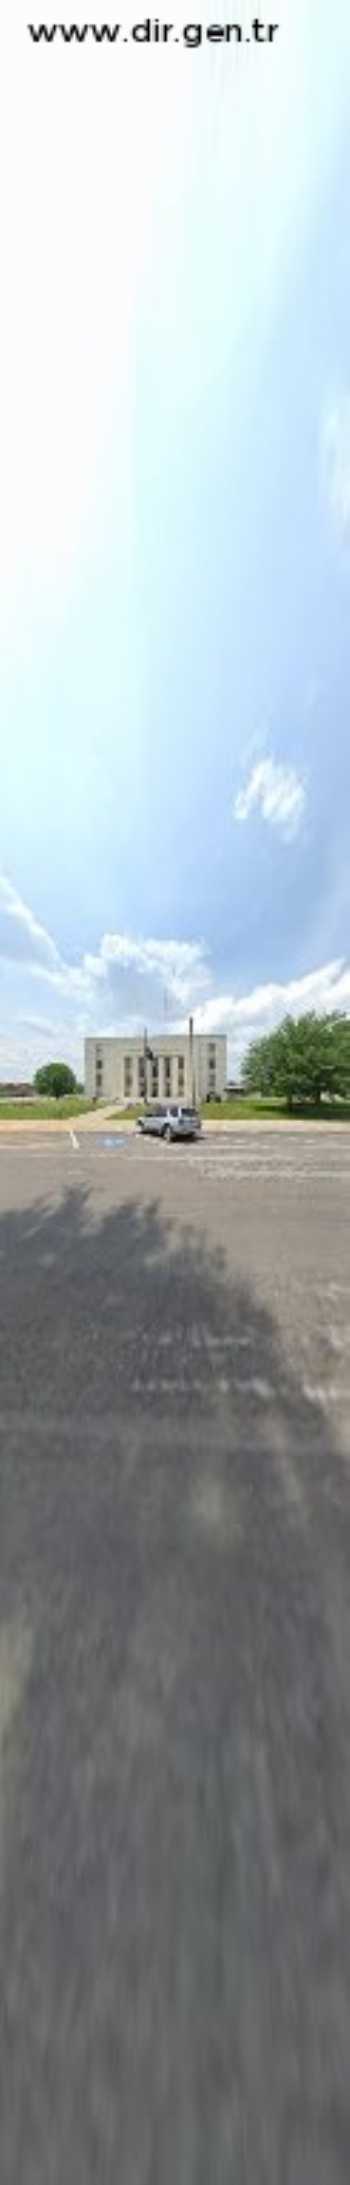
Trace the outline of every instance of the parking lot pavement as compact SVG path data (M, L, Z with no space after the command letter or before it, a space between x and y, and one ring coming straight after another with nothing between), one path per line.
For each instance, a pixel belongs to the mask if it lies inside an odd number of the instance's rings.
M287 1181L312 1176L322 1179L328 1177L350 1177L350 1133L346 1129L325 1135L324 1128L318 1139L316 1131L277 1132L275 1136L262 1129L251 1134L248 1129L228 1133L220 1125L217 1132L204 1133L196 1143L166 1145L152 1140L143 1141L137 1133L127 1142L130 1155L169 1162L171 1158L184 1161L200 1175L211 1176L218 1180L221 1175L256 1179L262 1175Z
M259 1294L273 1304L286 1355L292 1360L308 1402L314 1400L347 1434L350 1399L350 1361L348 1231L350 1171L350 1134L323 1134L322 1153L316 1134L288 1134L288 1145L266 1133L225 1135L221 1130L195 1145L166 1145L108 1129L93 1137L72 1134L11 1140L11 1150L0 1140L0 1204L25 1209L37 1195L45 1203L28 1241L50 1227L50 1210L63 1199L60 1234L69 1227L74 1201L95 1211L96 1221L113 1220L113 1211L130 1201L146 1208L150 1193L169 1229L169 1249L176 1222L194 1223L216 1251L221 1246L235 1272L258 1278ZM184 1347L182 1317L172 1312L170 1329L142 1329L141 1356L139 1350L139 1323L131 1302L131 1323L123 1335L120 1325L113 1331L121 1375L126 1370L129 1395L131 1364L134 1360L132 1387L134 1397L170 1400L171 1388L179 1396L181 1374L184 1397L200 1390L204 1345L211 1360L211 1383L219 1398L243 1385L257 1400L259 1376L252 1371L243 1382L234 1328L209 1332L194 1326ZM113 1286L106 1304L105 1333L114 1297ZM37 1264L37 1246L33 1257L33 1281Z
M224 1126L205 1128L198 1142L173 1142L169 1145L151 1138L144 1139L136 1128L108 1122L93 1131L83 1130L73 1123L70 1129L45 1131L43 1126L9 1134L0 1131L0 1167L3 1171L7 1159L26 1161L33 1156L51 1162L61 1153L64 1160L70 1159L72 1152L79 1153L80 1159L92 1163L99 1157L120 1153L130 1162L159 1166L163 1162L169 1170L173 1162L184 1165L184 1174L189 1168L201 1176L258 1178L266 1175L286 1182L312 1175L320 1180L350 1178L350 1131L347 1126L328 1129L302 1126L274 1129L254 1126L225 1130Z
M347 1134L305 1136L224 1140L184 1148L61 1139L0 1146L1 1428L0 1498L0 1940L3 2008L0 2049L1 2185L116 2185L233 2185L348 2185L350 2133L349 2060L350 2030L350 1485L349 1156Z

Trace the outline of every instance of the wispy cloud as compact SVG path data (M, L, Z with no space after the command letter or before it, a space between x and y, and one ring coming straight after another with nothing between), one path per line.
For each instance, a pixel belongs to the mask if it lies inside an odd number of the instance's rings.
M133 971L141 978L152 976L171 994L174 1004L190 1001L194 984L196 989L207 989L209 976L204 944L196 941L160 940L153 938L135 938L128 934L109 933L103 936L97 956L86 956L85 965L97 979L113 976L113 971Z
M59 953L52 938L29 907L24 902L13 885L5 875L0 876L0 957L11 961L37 965L43 971L53 971L59 964Z
M155 999L163 1010L165 995L169 1010L189 1006L193 998L204 997L210 986L210 971L204 942L195 940L165 939L115 932L103 933L96 953L84 952L76 965L66 961L53 939L7 877L0 878L0 958L10 963L22 963L33 976L42 980L77 1007L106 1007L118 998L121 1011L128 1014L128 991L132 982L134 995L140 989L140 1003L142 1007L142 990L150 986Z
M322 443L323 468L330 509L337 532L342 542L348 542L350 538L350 391L346 392L330 406L323 420Z
M296 979L261 984L239 998L233 993L214 995L195 1010L195 1029L209 1035L212 1030L223 1031L227 1036L232 1067L238 1068L251 1041L274 1029L287 1013L295 1017L313 1009L319 1014L335 1011L350 1013L350 963L345 959L336 959Z
M155 1030L162 1025L179 1031L187 1024L189 1007L193 1006L195 1029L205 1035L220 1030L227 1035L230 1070L238 1071L250 1041L275 1027L287 1012L297 1015L312 1008L322 1013L340 1009L350 1014L350 960L335 958L299 977L257 985L243 994L215 988L215 969L203 941L148 938L116 933L104 934L95 954L85 952L77 966L65 962L54 941L8 880L0 883L0 954L8 964L12 961L14 978L26 974L26 998L17 1005L12 1027L0 1035L0 1076L28 1075L48 1054L61 1053L82 1075L84 1038L89 1032L104 1035L137 1033L144 1018ZM38 993L38 979L52 998L52 1016L43 1013L30 1005L30 993ZM33 988L28 987L28 973L33 976Z
M265 757L254 765L244 788L236 796L234 803L234 817L237 822L245 823L253 811L260 811L262 818L281 832L286 839L291 839L296 835L303 817L306 799L305 782L293 766L277 762L271 757Z

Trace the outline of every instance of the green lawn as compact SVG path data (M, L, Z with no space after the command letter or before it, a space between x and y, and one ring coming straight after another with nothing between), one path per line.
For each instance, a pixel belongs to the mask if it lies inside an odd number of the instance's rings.
M346 1121L350 1122L350 1102L322 1102L320 1110L308 1103L295 1109L291 1119L284 1104L275 1100L266 1100L250 1097L239 1099L204 1103L200 1110L203 1122L215 1120L224 1126L226 1121L271 1120L288 1120ZM116 1109L108 1120L120 1120L136 1121L144 1109L141 1102L138 1107Z
M12 1102L0 1099L0 1127L2 1121L67 1120L90 1110L93 1103L80 1095L72 1095L58 1101L48 1098L17 1101Z
M121 1107L113 1111L109 1111L108 1120L108 1124L113 1121L126 1121L135 1122L143 1111L143 1104L142 1100L138 1105L126 1108Z
M311 1119L321 1121L350 1121L350 1102L322 1102L320 1109L309 1103L301 1104L293 1110L291 1118L284 1103L276 1100L266 1100L249 1097L221 1102L211 1102L202 1106L201 1113L203 1120L217 1120L224 1124L226 1120L291 1120L295 1121Z

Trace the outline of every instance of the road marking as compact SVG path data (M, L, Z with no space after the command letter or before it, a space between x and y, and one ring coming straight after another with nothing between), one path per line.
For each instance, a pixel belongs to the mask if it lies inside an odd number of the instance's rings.
M328 1405L344 1404L349 1405L350 1393L349 1386L339 1384L329 1384L325 1386L304 1381L302 1385L302 1391L308 1403L319 1406L326 1410Z
M20 1611L18 1616L14 1616L2 1625L0 1640L0 1748L1 1758L6 1735L21 1704L30 1669L33 1649L33 1641L31 1631Z
M239 1425L243 1426L246 1405L246 1425L252 1425L252 1407L263 1411L274 1460L278 1459L290 1495L296 1501L302 1493L288 1439L293 1429L293 1416L289 1427L288 1416L283 1418L283 1391L278 1382L269 1384L254 1376L244 1378L217 1373L210 1386L211 1403L222 1399L239 1409ZM0 1429L10 1441L13 1436L27 1443L29 1432L37 1440L47 1442L48 1433L65 1441L72 1429L95 1447L97 1434L103 1444L118 1441L118 1418L115 1410L98 1420L88 1413L76 1411L74 1404L72 1409L51 1415L48 1429L47 1418L41 1419L36 1409L17 1412L15 1408L0 1411ZM121 1389L120 1402L128 1414L134 1400L139 1410L146 1398L177 1402L197 1396L202 1406L208 1406L208 1385L204 1375L167 1375L146 1372L130 1377L127 1388ZM346 1453L349 1458L348 1419L350 1389L334 1383L329 1389L303 1381L301 1385L301 1393L308 1410L309 1417L319 1424L336 1412L338 1432L346 1430ZM54 1255L43 1255L43 1264L48 1269L53 1263ZM1 1679L1 1640L0 1636L0 1683ZM1 1694L0 1690L0 1722L1 1718Z
M125 1136L115 1133L112 1135L96 1135L94 1142L94 1149L102 1151L113 1151L123 1149L128 1145L128 1140Z
M41 1154L45 1152L51 1156L53 1151L61 1150L66 1151L68 1133L65 1130L64 1134L41 1137L27 1134L22 1138L19 1134L6 1138L0 1136L0 1149L3 1154L26 1154L35 1151Z
M79 1142L77 1136L72 1128L69 1133L70 1139L73 1147L75 1151L79 1151Z
M28 1242L42 1230L49 1219L50 1221L52 1217L51 1212L46 1212L35 1222L25 1229L25 1237L23 1241Z
M30 1161L36 1159L39 1161L46 1157L52 1164L52 1150L48 1148L44 1149L38 1146L28 1149L26 1146L25 1153L23 1148L19 1154L19 1149L10 1148L9 1159L15 1158L15 1154L21 1158L22 1153L24 1158ZM8 1151L6 1147L6 1160ZM1 1148L1 1152L4 1150Z
M26 1145L26 1147L17 1147L17 1145L11 1145L11 1149L7 1148L7 1154L9 1154L9 1160L15 1160L15 1155L22 1160L50 1160L50 1165L53 1165L53 1147L42 1147L42 1145ZM4 1147L0 1147L0 1154L4 1151Z

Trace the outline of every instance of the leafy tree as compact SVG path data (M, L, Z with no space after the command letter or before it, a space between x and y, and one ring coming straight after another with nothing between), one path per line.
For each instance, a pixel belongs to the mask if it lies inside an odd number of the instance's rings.
M347 1098L350 1092L350 1019L344 1014L337 1013L328 1021L332 1024L333 1030L334 1053L336 1064L336 1074L337 1082L335 1088L339 1097Z
M276 1065L273 1049L274 1035L267 1035L250 1044L247 1054L244 1060L242 1074L242 1081L248 1093L257 1093L266 1098L271 1097L275 1091Z
M309 1012L297 1019L287 1016L275 1032L251 1044L243 1068L243 1079L247 1091L261 1093L265 1098L273 1096L285 1100L290 1111L298 1104L310 1102L319 1107L322 1095L346 1097L350 1092L350 1019L336 1013L328 1016L317 1016L315 1012Z
M59 1099L76 1091L76 1078L70 1067L63 1062L54 1061L38 1069L35 1076L35 1088L38 1094Z

